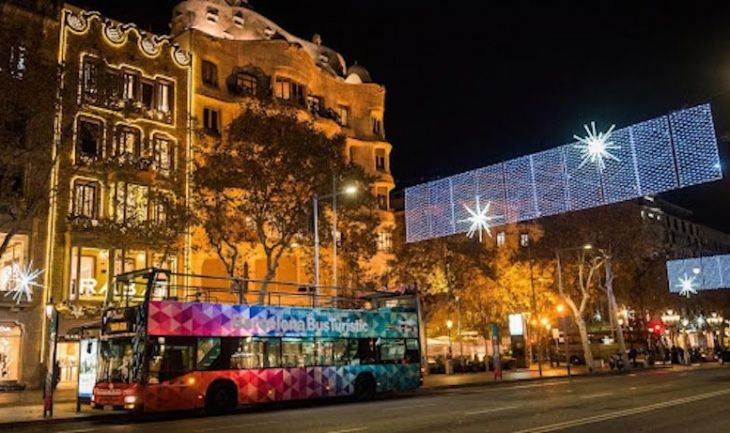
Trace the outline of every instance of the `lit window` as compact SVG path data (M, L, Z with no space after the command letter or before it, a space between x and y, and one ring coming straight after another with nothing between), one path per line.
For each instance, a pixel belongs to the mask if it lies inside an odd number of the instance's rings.
M98 218L98 195L99 185L97 182L82 180L78 180L74 182L73 197L73 204L72 215L92 219Z
M233 21L237 28L243 28L244 22L243 13L239 11L234 13L233 17Z
M385 150L383 149L376 149L375 160L375 162L376 170L381 171L385 171L386 169L386 163Z
M85 58L83 64L82 79L83 91L85 95L93 100L93 99L98 92L98 75L99 67L98 62L94 59Z
M202 80L204 84L210 87L218 88L218 78L217 65L209 61L204 60L202 63Z
M236 77L236 89L239 94L252 95L256 95L257 89L258 81L256 77L250 74L244 73L239 73Z
M497 247L498 246L502 247L505 243L505 241L506 237L504 232L498 232L496 238Z
M382 135L382 119L374 116L371 119L372 132L377 135Z
M309 95L307 97L307 107L310 112L315 115L319 115L323 112L324 108L324 100L321 96Z
M349 124L349 114L350 110L349 107L343 105L339 105L338 108L338 113L340 121L340 125L343 126L348 126Z
M18 79L22 79L26 73L27 67L27 51L25 46L21 45L16 45L11 47L10 58L10 73L12 77Z
M216 136L220 135L220 126L219 111L214 109L208 108L204 108L203 113L203 125L205 133Z
M153 82L145 80L143 80L141 84L141 101L143 105L146 109L152 109L154 100L154 89L155 87Z
M85 163L98 158L102 156L102 126L100 122L89 119L79 119L77 127L76 160L77 163Z
M169 113L171 111L172 99L172 84L165 82L157 82L156 85L157 90L156 93L156 109L161 112L165 113Z
M376 196L378 204L378 207L382 210L388 210L388 192L386 187L378 187L377 189Z
M168 139L157 136L155 136L153 140L153 151L155 168L163 175L168 176L174 167L174 145L173 141Z
M392 232L379 232L377 240L377 247L378 251L384 252L388 252L392 251Z
M290 101L298 103L303 103L304 91L303 86L287 78L277 78L275 82L274 93L276 98L283 101Z
M208 7L206 12L207 12L206 16L207 20L214 23L218 21L218 16L219 12L217 8L212 7Z
M523 233L524 234L520 234L520 246L523 247L528 247L529 245L529 234Z
M0 292L5 292L11 290L13 286L14 269L25 264L27 259L27 254L28 236L17 234L11 238L7 247L0 255ZM4 241L7 234L0 231L0 242ZM0 371L0 379L2 375Z
M127 155L140 156L141 149L140 142L141 141L139 129L123 126L117 126L115 154L119 156Z
M117 182L114 186L114 209L116 221L120 223L140 222L148 220L148 197L149 187L142 185L123 182Z
M138 79L137 75L129 72L124 72L123 77L123 98L126 100L136 100L138 91Z
M102 249L79 247L71 247L71 261L69 298L73 300L77 299L91 301L103 301L108 290L109 279L110 275L109 262L109 251Z

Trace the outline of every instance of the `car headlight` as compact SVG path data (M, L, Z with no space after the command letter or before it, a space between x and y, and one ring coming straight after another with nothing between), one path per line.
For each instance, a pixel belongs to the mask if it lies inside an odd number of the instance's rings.
M136 396L132 395L129 395L124 397L124 403L127 404L132 404L136 403Z

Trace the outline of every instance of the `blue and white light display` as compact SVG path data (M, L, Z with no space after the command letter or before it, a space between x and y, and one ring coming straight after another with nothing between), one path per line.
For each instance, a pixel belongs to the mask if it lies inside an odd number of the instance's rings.
M730 288L730 255L716 255L704 257L674 260L667 261L666 265L669 288L670 292L689 297L696 294L700 291L707 290L727 289Z
M611 126L604 132L598 132L594 123L585 127L587 136L574 136L579 141L504 162L407 188L405 194L407 242L414 242L466 232L475 233L490 227L609 204L721 179L722 174L710 104L704 104L616 130ZM490 204L484 216L487 220L481 230L474 230L475 218L471 211L477 212L477 198L482 205Z

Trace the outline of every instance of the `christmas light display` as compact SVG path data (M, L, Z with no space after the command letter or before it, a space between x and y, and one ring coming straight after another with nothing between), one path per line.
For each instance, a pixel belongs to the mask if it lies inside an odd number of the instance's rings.
M721 179L722 175L710 104L704 104L616 130L612 126L604 132L597 132L594 123L585 127L588 135L572 143L445 178L407 188L405 194L407 242L413 242L470 231L471 227L463 222L470 219L476 196L483 203L489 203L490 227L609 204Z
M475 196L475 207L473 210L464 203L464 207L470 216L457 222L466 222L471 224L467 233L467 237L473 237L474 233L478 232L479 240L481 242L483 238L481 233L485 230L491 238L490 222L494 217L489 216L490 202L488 202L483 209L480 206L479 196Z
M40 269L33 269L32 262L30 262L24 267L14 264L11 274L11 279L10 290L4 295L11 297L16 304L20 304L23 300L24 296L27 302L31 302L33 293L36 287L37 289L43 286L35 281L44 271Z
M726 289L730 287L730 254L667 261L666 266L670 292L679 294L682 296L696 295L699 291L708 290Z

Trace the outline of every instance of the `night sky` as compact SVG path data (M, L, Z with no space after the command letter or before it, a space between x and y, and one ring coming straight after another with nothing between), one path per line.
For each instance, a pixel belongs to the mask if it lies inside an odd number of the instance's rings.
M292 33L307 39L314 33L321 33L324 44L342 53L349 65L356 61L368 69L376 82L386 85L387 101L385 125L388 140L393 143L392 170L399 188L570 142L574 133L581 133L583 124L595 120L603 130L615 122L618 128L705 101L713 104L726 179L730 174L728 156L730 133L730 2L617 1L588 6L586 2L526 2L408 1L402 0L332 1L252 0L255 9ZM166 33L174 0L82 0L75 3L122 21L130 21L157 33ZM699 221L730 231L730 179L660 196L694 210Z

